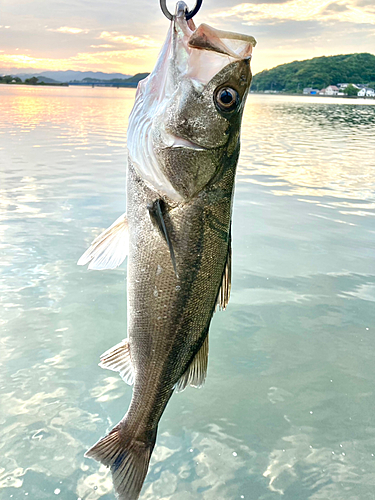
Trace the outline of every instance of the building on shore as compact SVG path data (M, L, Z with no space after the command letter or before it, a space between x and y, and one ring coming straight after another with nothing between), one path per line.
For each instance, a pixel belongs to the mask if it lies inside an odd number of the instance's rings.
M375 90L371 88L365 87L364 87L357 93L358 97L375 97Z
M321 95L332 96L337 95L340 93L340 89L336 86L335 85L331 85L326 88L321 90L320 93Z
M319 90L319 89L308 88L304 88L303 91L303 95L318 95L320 91Z

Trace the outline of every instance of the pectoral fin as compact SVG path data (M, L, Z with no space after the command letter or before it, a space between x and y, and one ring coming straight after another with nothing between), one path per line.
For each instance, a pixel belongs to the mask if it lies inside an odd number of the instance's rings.
M225 310L228 304L230 296L231 286L232 249L231 246L231 232L229 235L228 251L226 263L224 269L221 286L219 290L217 301L217 307L220 310Z
M116 345L102 354L100 358L99 366L103 368L118 372L125 382L130 385L133 385L134 381L134 370L132 364L130 355L130 351L128 339L124 339L122 342Z
M202 346L196 355L188 368L176 385L176 392L181 392L189 385L194 387L199 388L204 384L207 372L208 361L209 343L208 333Z
M123 214L107 229L103 232L94 240L90 246L77 262L78 265L85 265L89 263L88 269L100 270L109 269L113 269L119 266L125 259L128 253L128 242L129 238L128 233L128 223L126 214Z
M162 234L168 246L172 263L176 277L178 278L175 255L171 239L168 233L167 227L165 221L165 217L164 212L165 204L162 199L158 199L148 206L148 209L151 217L156 224L158 228Z

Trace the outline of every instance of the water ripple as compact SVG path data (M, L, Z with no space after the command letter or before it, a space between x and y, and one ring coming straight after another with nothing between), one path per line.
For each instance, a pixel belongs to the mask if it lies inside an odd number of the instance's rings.
M373 421L375 263L374 258L375 106L367 101L250 95L245 112L233 218L233 277L231 302L226 312L214 314L210 335L210 359L206 385L201 391L190 389L172 398L163 417L142 500L306 499L361 500L373 497L375 446L375 429ZM97 367L100 354L126 337L126 273L123 268L105 273L90 273L75 264L91 240L125 211L126 133L127 119L134 97L134 90L0 86L0 160L0 453L0 497L10 499L113 500L112 483L107 469L83 457L85 451L125 415L132 391L118 376Z

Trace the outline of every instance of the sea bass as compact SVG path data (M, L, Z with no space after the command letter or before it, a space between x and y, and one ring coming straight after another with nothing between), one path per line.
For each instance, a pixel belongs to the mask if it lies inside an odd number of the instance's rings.
M208 329L216 307L225 308L229 300L231 265L231 216L235 175L240 146L240 127L243 111L251 80L250 59L255 41L253 37L217 30L203 24L196 28L192 20L185 20L186 4L179 1L166 39L153 72L139 83L128 129L127 214L122 216L96 239L78 262L94 269L116 268L128 254L128 338L102 355L100 366L118 372L127 383L133 386L132 400L125 416L108 434L87 451L86 455L110 467L117 496L122 500L137 500L140 494L156 439L158 423L172 394L190 385L198 387L205 381L208 359Z

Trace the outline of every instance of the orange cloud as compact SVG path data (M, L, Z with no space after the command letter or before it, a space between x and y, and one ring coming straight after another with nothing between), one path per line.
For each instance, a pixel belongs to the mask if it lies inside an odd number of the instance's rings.
M89 53L83 52L72 57L59 59L34 57L24 54L0 54L0 66L5 67L32 68L55 70L73 70L90 71L119 72L131 74L150 71L154 64L158 53L159 47L153 48L139 48L131 50L121 50L105 51Z
M91 48L114 48L114 45L106 44L101 44L97 45L90 45Z
M102 39L106 39L112 42L117 43L122 43L142 47L160 47L160 43L152 39L147 35L142 37L127 35L122 35L117 32L111 32L103 31L98 38Z
M88 33L89 30L85 29L75 28L65 26L57 29L50 29L47 31L52 31L70 34L77 34L84 33Z
M223 19L234 16L250 23L248 24L255 24L259 21L307 21L311 20L318 21L338 21L359 24L366 23L371 24L375 24L375 15L364 9L357 6L354 1L340 0L336 2L332 2L332 0L318 0L308 3L304 0L293 0L289 2L277 4L263 3L255 4L245 3L239 4L229 9L211 14L210 17Z

